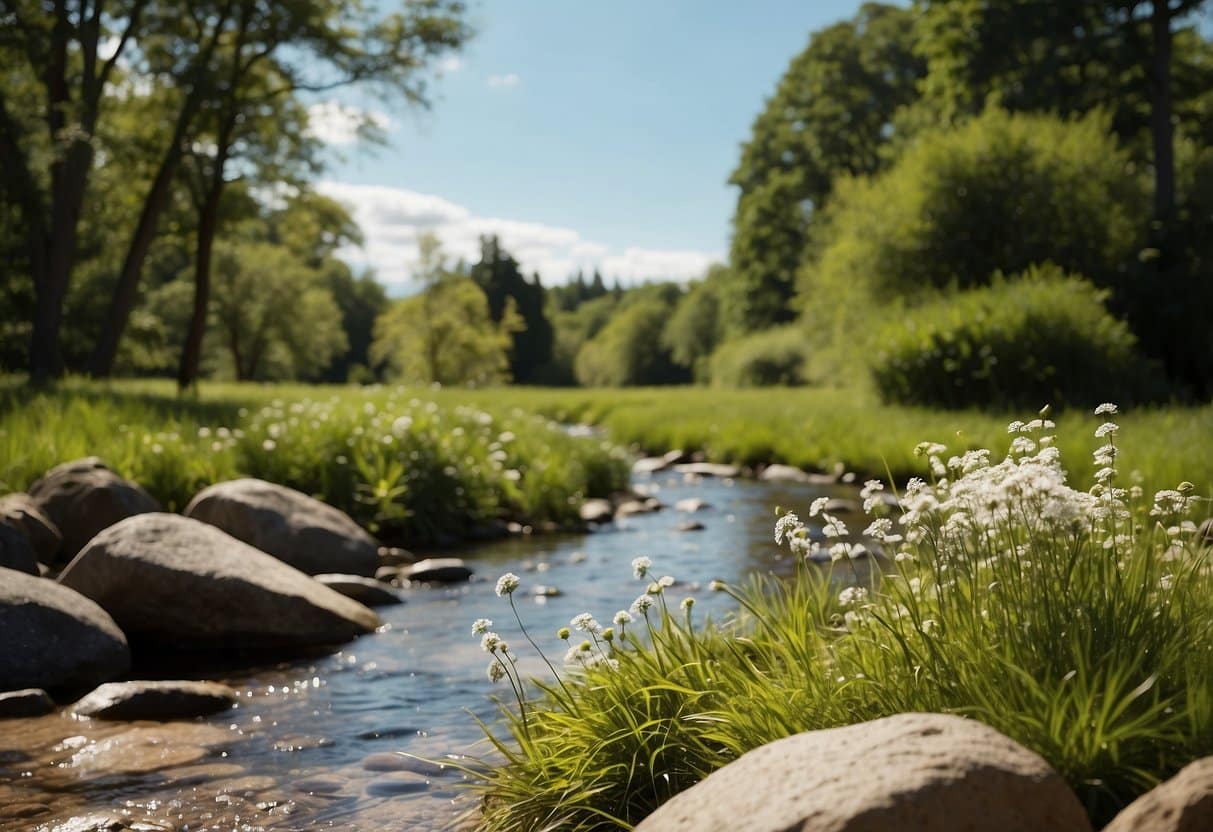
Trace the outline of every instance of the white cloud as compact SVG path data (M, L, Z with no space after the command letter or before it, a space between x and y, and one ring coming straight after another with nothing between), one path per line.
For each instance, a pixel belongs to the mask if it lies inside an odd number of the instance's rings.
M722 253L693 250L663 250L629 247L619 250L583 237L574 229L541 223L473 215L468 209L437 196L382 185L358 185L331 181L319 183L320 191L349 205L366 238L365 246L342 253L353 264L373 268L381 281L397 294L415 290L412 273L418 258L418 237L429 230L437 234L451 259L472 262L478 259L480 235L497 234L505 248L519 261L525 273L538 272L547 286L562 283L579 269L589 273L598 268L608 280L618 279L625 284L664 279L683 281L701 276L712 263L722 259Z
M438 69L441 74L448 75L459 71L464 65L462 59L458 56L452 55L446 57L439 61L438 65Z
M495 88L510 88L518 86L522 80L517 73L508 73L503 75L490 75L487 80L488 86Z
M359 129L366 125L385 131L391 127L391 118L381 111L365 110L330 99L308 106L308 132L321 142L332 145L349 145L360 141Z

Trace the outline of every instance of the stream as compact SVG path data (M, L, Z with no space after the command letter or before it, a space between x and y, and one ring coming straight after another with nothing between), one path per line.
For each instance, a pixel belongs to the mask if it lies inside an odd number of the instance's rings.
M674 575L671 605L687 595L696 596L695 617L727 613L729 597L706 590L711 579L735 581L754 571L790 568L790 557L776 549L772 535L776 505L806 513L812 499L823 494L855 499L853 487L685 478L664 473L636 480L669 507L657 513L629 517L590 534L570 536L519 536L462 552L477 573L470 583L444 587L413 587L402 590L405 604L378 609L386 626L330 655L252 668L202 668L193 657L174 657L162 667L137 669L136 674L219 679L240 691L238 707L207 719L176 723L110 722L74 717L68 708L46 717L0 721L0 830L72 832L102 828L80 819L101 813L121 817L131 829L224 832L264 830L442 830L467 824L459 818L475 810L475 799L460 789L462 774L453 767L423 763L396 751L431 760L489 753L474 717L493 723L497 712L492 697L508 695L508 687L492 685L486 675L488 660L470 630L473 619L486 616L520 656L525 671L540 677L548 672L521 635L506 601L493 594L496 577L510 570L523 578L516 599L528 629L554 662L562 659L565 646L554 634L575 615L588 610L605 624L645 589L631 574L630 561L641 554L652 558L654 575ZM691 515L674 510L676 501L688 498L704 499L711 507ZM538 584L560 589L556 598L531 595ZM679 532L677 525L694 519L705 529Z

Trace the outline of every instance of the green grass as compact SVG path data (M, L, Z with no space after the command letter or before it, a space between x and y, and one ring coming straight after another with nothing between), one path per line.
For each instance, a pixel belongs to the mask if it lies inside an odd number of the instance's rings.
M668 606L663 588L649 585L653 608L621 634L573 634L574 645L584 637L597 666L561 673L561 680L526 689L514 670L515 656L495 652L517 693L498 725L485 728L499 758L471 772L483 801L482 832L629 829L671 796L752 748L798 732L841 726L905 712L949 712L980 720L1039 753L1070 783L1098 827L1126 803L1213 748L1213 582L1209 556L1177 511L1151 517L1149 499L1101 500L1061 487L1058 473L1025 454L1020 463L973 472L947 471L954 484L906 498L908 542L886 539L886 551L903 554L861 601L844 597L838 586L859 579L844 557L826 575L804 564L789 581L763 577L744 587L725 587L742 611L723 626L695 620L694 612ZM809 544L803 531L793 531L797 547Z
M21 490L54 464L93 454L146 488L168 510L181 510L193 495L210 483L241 476L254 476L302 490L343 509L388 541L410 543L454 541L501 521L574 525L583 497L605 495L626 486L628 463L621 450L599 439L573 438L543 417L486 402L476 405L403 389L318 388L207 384L197 398L177 398L165 382L126 382L109 385L69 382L50 393L33 393L17 387L0 390L0 491Z

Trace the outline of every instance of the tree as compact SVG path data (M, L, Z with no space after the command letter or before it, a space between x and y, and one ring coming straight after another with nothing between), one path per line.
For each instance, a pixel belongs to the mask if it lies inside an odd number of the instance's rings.
M689 381L689 373L673 361L669 351L661 346L661 333L682 292L674 284L652 284L628 291L619 303L617 311L597 334L583 345L577 355L575 365L577 380L585 386L623 386L670 384Z
M217 243L215 250L216 289L212 325L217 330L230 356L231 368L237 380L276 378L307 378L316 374L347 346L341 327L341 314L320 275L286 247L265 242Z
M690 370L697 381L706 381L708 377L708 359L721 341L720 306L719 296L721 288L731 277L726 266L716 264L710 267L703 280L693 284L679 301L663 330L661 338L662 345L669 350L674 363Z
M1208 5L1207 0L1082 0L1060 3L1049 0L926 0L918 47L928 62L929 73L924 86L927 97L938 104L945 117L979 112L992 96L1003 108L1082 114L1098 108L1111 112L1116 133L1132 143L1143 131L1148 132L1154 178L1154 215L1165 227L1175 215L1174 127L1177 114L1182 125L1202 108L1213 80L1208 44L1193 24L1197 14Z
M484 385L505 383L510 380L508 355L513 331L522 325L510 299L504 304L501 322L493 321L485 292L470 278L448 269L436 236L427 233L420 241L420 263L416 275L425 286L419 294L396 303L380 316L376 323L370 353L373 362L385 366L388 377L408 383L435 383L454 385Z
M511 301L522 322L522 327L512 329L512 348L510 352L510 369L513 379L520 383L533 383L552 357L553 331L545 309L545 291L537 274L531 282L524 278L517 262L502 246L496 236L481 237L481 258L470 270L470 277L485 293L493 320L500 324L504 319L506 309Z
M853 19L813 33L805 50L794 58L753 126L751 137L743 146L740 163L728 181L740 189L734 220L731 256L734 278L723 288L725 326L733 333L752 331L794 317L787 303L794 293L795 275L808 241L808 226L813 213L825 206L838 176L868 174L885 165L884 145L891 139L897 111L915 100L925 65L913 50L914 10L867 2Z
M468 35L460 0L408 0L400 12L379 16L373 5L354 5L336 0L296 0L267 4L251 0L225 0L224 9L230 13L227 26L217 25L215 39L223 47L192 76L171 141L148 199L111 302L105 339L99 344L91 366L94 375L108 376L126 320L134 304L143 259L155 228L166 189L182 158L185 141L201 110L214 109L214 163L207 195L200 207L214 213L225 182L225 165L237 142L253 133L236 129L261 115L263 130L278 122L266 118L266 108L273 108L299 92L327 91L355 84L372 84L402 95L408 101L425 105L425 80L420 72L437 56L462 44ZM200 336L195 323L183 359L181 378L187 383ZM204 320L206 286L200 282L195 321ZM203 248L213 242L213 235L202 234L199 239ZM206 266L209 254L199 251L199 265ZM250 153L246 161L255 164L260 156ZM198 269L199 278L205 279L205 269Z
M57 0L53 4L29 0L0 0L0 80L0 178L20 209L27 244L26 257L35 296L29 355L31 380L43 383L59 373L58 340L76 247L79 222L95 159L95 139L106 93L126 48L141 34L146 0L107 3L101 0ZM114 44L107 58L101 51L102 40Z

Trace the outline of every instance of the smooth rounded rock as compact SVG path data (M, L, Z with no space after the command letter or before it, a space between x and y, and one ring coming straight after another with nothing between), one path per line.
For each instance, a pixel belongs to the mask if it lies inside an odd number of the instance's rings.
M38 507L35 501L26 493L13 493L0 498L0 525L6 525L22 533L32 546L39 561L48 564L55 562L62 544L62 536L58 528Z
M110 613L128 635L153 642L205 649L292 647L341 643L374 630L382 623L370 609L339 594L279 560L228 535L213 526L184 517L159 513L134 516L102 532L79 554L59 577L59 583L91 598Z
M680 523L675 527L678 532L689 532L702 531L706 529L706 527L702 522L696 521L686 521Z
M1206 832L1213 829L1213 757L1206 757L1190 764L1173 777L1140 797L1124 809L1104 828L1104 832Z
M622 501L615 509L615 516L620 517L625 517L652 513L658 510L656 506L647 500L633 500Z
M1088 832L1091 828L1084 809L1066 783L1042 758L982 723L953 716L934 714L904 714L866 723L799 734L752 750L664 804L636 827L636 832L794 832L972 832Z
M339 792L347 786L348 781L343 777L336 775L314 775L303 779L295 781L291 784L297 791L314 794L331 794Z
M110 615L97 604L77 592L46 579L0 568L0 688L16 690L27 688L59 689L90 688L120 676L129 669L131 659L126 637Z
M236 691L220 683L193 681L131 681L101 685L73 706L73 712L78 715L111 720L164 720L183 719L214 714L228 709L236 703Z
M128 517L159 510L158 502L137 485L120 477L95 456L62 464L52 469L29 488L29 495L35 505L62 535L61 556L71 558L96 534Z
M403 771L397 771L376 778L366 785L364 792L368 797L389 797L426 791L430 787L425 778L415 773Z
M0 524L0 568L5 568L40 577L39 563L32 545L22 532L8 525Z
M580 518L586 523L607 523L613 518L614 510L609 500L597 498L584 500L580 508Z
M380 563L378 543L344 512L298 491L258 479L248 478L214 484L197 494L185 509L185 516L211 524L232 536L308 574L334 573L373 576Z
M675 510L684 513L696 513L712 509L712 504L701 498L685 498L675 502Z
M353 575L333 574L321 574L313 577L318 582L348 598L369 607L397 605L403 603L403 599L395 592L389 588L379 579Z
M410 567L402 569L399 574L400 578L411 582L428 583L451 583L469 580L474 573L461 558L433 558L420 561Z
M692 463L684 463L673 466L674 470L679 473L702 477L735 478L741 473L741 469L736 465L701 462L694 462Z
M377 554L379 567L396 567L410 565L416 562L418 559L412 552L398 547L384 547L380 546Z
M143 774L163 769L194 765L241 740L234 733L219 727L200 723L170 722L159 725L133 727L93 743L87 743L75 751L67 766L86 776L125 774Z
M26 689L0 693L0 719L7 718L17 718L39 716L51 713L55 708L55 703L45 691L37 688Z

